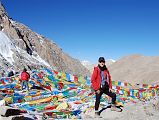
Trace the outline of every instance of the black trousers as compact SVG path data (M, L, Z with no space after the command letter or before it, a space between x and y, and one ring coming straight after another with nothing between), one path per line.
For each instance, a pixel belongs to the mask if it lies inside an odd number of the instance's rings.
M104 93L110 97L112 98L112 104L115 104L116 100L116 94L110 91L109 92L109 88L106 88L102 89L101 87L99 95L97 92L96 94L96 98L95 107L95 111L99 111L98 110L100 103L100 99L103 93Z

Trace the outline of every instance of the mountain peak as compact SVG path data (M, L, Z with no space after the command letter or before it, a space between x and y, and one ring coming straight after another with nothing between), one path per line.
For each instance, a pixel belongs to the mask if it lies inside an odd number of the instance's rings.
M33 69L38 67L48 67L55 68L59 71L61 71L77 75L84 75L82 76L90 75L89 71L81 64L79 60L73 58L64 52L62 50L57 44L37 33L33 31L23 24L15 21L9 18L7 13L5 10L4 6L0 3L0 34L2 39L0 41L0 46L1 46L0 51L0 63L1 67L2 65L6 67L12 66L16 68L20 68L22 69L25 65L25 67ZM10 56L8 56L6 51L10 52ZM5 49L6 50L4 55L4 50ZM1 48L5 48L3 49L1 49ZM9 42L4 42L7 41Z

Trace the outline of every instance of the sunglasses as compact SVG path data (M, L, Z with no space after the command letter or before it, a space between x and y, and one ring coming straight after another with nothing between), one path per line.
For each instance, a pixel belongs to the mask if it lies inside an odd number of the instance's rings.
M99 63L105 63L105 61L99 61Z
M102 62L99 64L102 65L102 66L106 64Z

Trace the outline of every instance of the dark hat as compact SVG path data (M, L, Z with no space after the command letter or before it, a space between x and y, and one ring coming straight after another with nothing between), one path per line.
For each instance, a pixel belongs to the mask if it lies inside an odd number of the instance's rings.
M26 72L28 70L25 68L22 70Z
M105 58L104 57L100 57L98 60L98 62L105 62Z

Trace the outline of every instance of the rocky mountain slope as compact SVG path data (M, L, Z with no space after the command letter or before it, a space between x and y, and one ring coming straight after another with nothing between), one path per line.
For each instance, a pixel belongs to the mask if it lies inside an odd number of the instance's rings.
M113 80L120 81L125 81L133 83L148 83L146 84L158 83L159 85L159 57L148 56L138 55L132 55L124 57L117 61L109 67L109 69L111 73Z
M24 66L30 68L43 66L52 67L60 71L63 71L68 72L73 74L84 75L90 75L89 71L76 59L73 58L64 52L62 50L56 43L35 32L34 32L26 26L13 20L14 19L10 18L5 10L3 5L0 2L0 54L0 59L1 63L0 66L5 68L6 66L9 67L13 67L17 69L20 69L24 67Z

